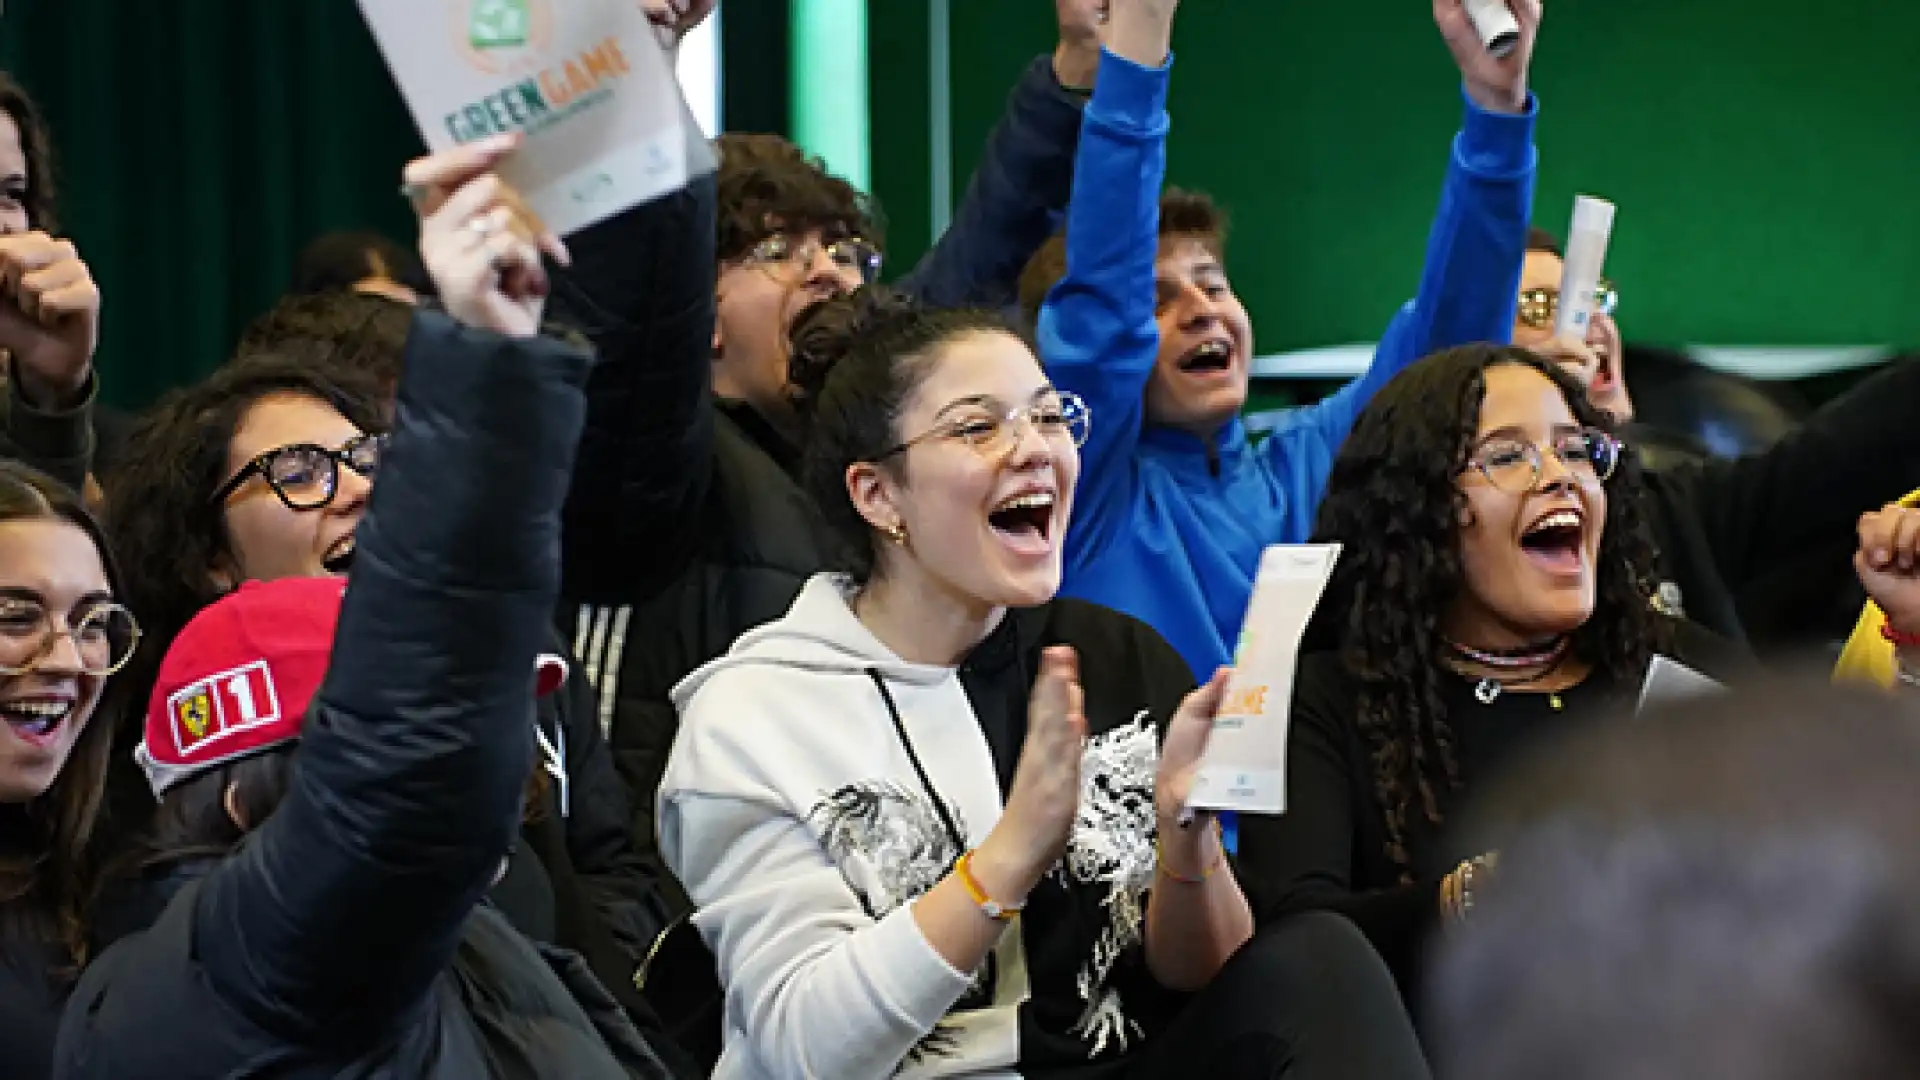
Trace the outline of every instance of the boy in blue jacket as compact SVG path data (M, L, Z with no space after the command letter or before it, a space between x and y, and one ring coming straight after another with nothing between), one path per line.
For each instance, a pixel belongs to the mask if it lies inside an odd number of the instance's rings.
M1204 198L1172 191L1163 198L1169 64L1152 71L1105 52L1093 97L1086 110L1065 237L1065 275L1048 294L1037 319L1041 355L1054 384L1085 399L1093 414L1066 544L1065 594L1127 611L1153 626L1178 649L1201 679L1230 661L1262 550L1269 544L1306 541L1338 446L1374 391L1415 360L1440 349L1475 341L1507 341L1511 335L1538 158L1531 139L1537 107L1525 79L1540 17L1539 0L1507 0L1523 29L1517 46L1502 59L1485 51L1459 0L1434 0L1434 17L1464 76L1465 120L1456 137L1417 296L1394 316L1366 373L1323 402L1293 411L1256 447L1239 419L1254 353L1251 322L1225 275L1219 216Z

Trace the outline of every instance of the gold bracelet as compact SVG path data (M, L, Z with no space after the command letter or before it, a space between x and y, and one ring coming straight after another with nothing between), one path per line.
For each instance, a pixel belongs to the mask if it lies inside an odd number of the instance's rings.
M1201 884L1216 874L1226 862L1226 855L1223 846L1218 857L1196 877L1182 876L1167 868L1160 839L1156 834L1154 845L1157 871L1168 879L1181 884ZM1221 828L1217 816L1211 820L1213 833L1218 841L1221 837Z

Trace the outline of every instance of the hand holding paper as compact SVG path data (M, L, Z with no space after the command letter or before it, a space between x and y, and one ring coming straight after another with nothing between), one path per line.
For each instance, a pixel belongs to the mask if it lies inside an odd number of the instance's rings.
M1222 667L1206 684L1188 694L1170 722L1160 753L1155 785L1156 814L1160 831L1164 835L1170 825L1177 827L1186 814L1199 767L1213 729L1216 714L1227 690L1231 669Z
M698 20L702 5L676 0L655 12L656 4L538 0L510 3L477 3L466 0L359 0L364 15L430 149L439 152L499 135L523 136L525 149L501 166L505 178L556 234L567 234L679 188L715 166L712 152L691 118L662 42ZM671 19L670 25L656 26L655 17Z
M1481 108L1491 112L1518 113L1525 109L1528 95L1528 72L1542 14L1541 0L1433 0L1433 17L1461 72L1467 94Z
M1291 696L1301 640L1339 556L1340 544L1272 545L1263 555L1232 671L1220 702L1188 802L1192 807L1273 814L1285 812L1286 749Z
M406 184L422 217L421 255L448 312L462 322L513 337L537 334L549 284L540 257L544 251L564 266L569 260L565 247L527 207L520 195L494 172L519 144L519 136L503 136L418 159L406 166Z

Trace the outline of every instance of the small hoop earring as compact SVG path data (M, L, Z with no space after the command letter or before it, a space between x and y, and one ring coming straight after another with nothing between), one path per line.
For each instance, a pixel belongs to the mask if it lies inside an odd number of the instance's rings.
M908 535L906 527L901 523L896 523L883 529L882 532L895 544L904 548L908 543Z

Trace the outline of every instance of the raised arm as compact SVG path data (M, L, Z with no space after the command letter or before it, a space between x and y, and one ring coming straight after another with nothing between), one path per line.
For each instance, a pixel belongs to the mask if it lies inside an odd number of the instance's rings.
M1086 89L1091 87L1099 50L1094 9L1098 0L1056 0L1062 37L1054 55L1033 60L1010 96L1005 114L989 136L980 161L950 225L898 288L936 306L1004 306L1013 304L1019 275L1029 259L1057 228L1070 200Z
M1134 458L1143 422L1143 397L1158 352L1154 269L1158 247L1159 198L1165 172L1171 24L1175 5L1171 0L1117 0L1112 10L1112 46L1102 55L1099 79L1085 116L1066 233L1066 273L1041 306L1037 331L1041 357L1054 384L1081 396L1091 408L1092 424L1081 453L1082 469L1076 493L1076 528L1068 533L1069 557L1100 542L1099 530L1087 523L1111 522L1133 479Z
M4 413L0 411L0 454L40 469L78 491L84 490L95 444L91 412L98 388L92 361L97 344L101 295L88 268L71 243L35 231L0 238L0 318L0 353L7 357Z
M1380 342L1368 371L1323 402L1289 414L1268 444L1269 454L1296 454L1299 460L1323 459L1327 462L1373 394L1416 359L1447 348L1479 341L1507 342L1511 336L1538 160L1532 137L1538 105L1528 90L1527 74L1540 20L1539 0L1507 0L1521 26L1521 39L1510 54L1499 59L1486 52L1466 16L1462 0L1434 0L1434 18L1461 72L1466 111L1460 132L1455 137L1415 299L1397 312ZM1302 452L1302 439L1319 442L1318 453ZM1326 484L1324 467L1312 487L1317 492Z
M253 1012L251 1021L293 1038L346 1023L383 1024L418 1007L451 958L466 917L494 878L518 825L523 787L534 759L532 663L547 639L559 578L559 514L582 421L588 354L536 336L539 262L497 185L483 175L514 142L467 146L410 167L410 177L432 185L440 205L423 224L423 254L455 319L420 312L410 334L393 441L359 536L358 552L325 683L309 708L291 788L276 812L204 882L194 913L198 960L222 1000Z
M564 596L575 602L621 602L670 577L695 540L700 518L692 511L705 496L712 474L714 417L710 390L715 290L715 180L708 175L683 190L581 231L568 244L574 255L572 268L554 268L553 319L588 336L600 357L588 383L588 414L564 519Z

